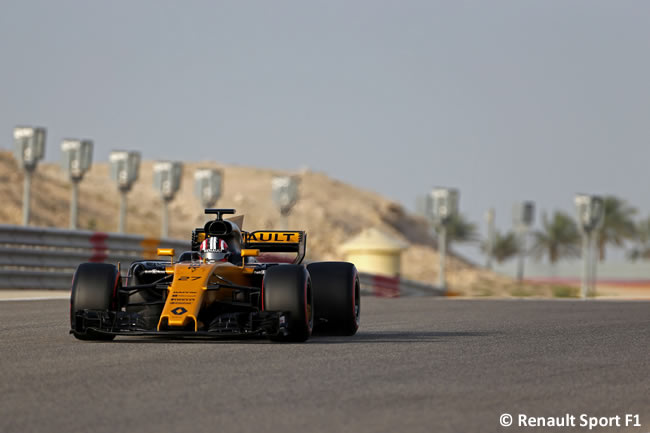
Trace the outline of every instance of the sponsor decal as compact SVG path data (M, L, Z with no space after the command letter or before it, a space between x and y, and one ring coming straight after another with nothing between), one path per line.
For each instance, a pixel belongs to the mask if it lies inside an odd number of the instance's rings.
M261 232L260 231L256 232L248 233L247 238L247 242L253 242L276 243L298 243L300 240L300 232Z
M187 312L188 310L183 307L177 307L173 309L172 308L171 312L176 315L181 315Z

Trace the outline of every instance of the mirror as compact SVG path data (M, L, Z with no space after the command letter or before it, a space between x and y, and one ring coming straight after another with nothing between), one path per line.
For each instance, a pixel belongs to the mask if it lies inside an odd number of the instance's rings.
M255 257L259 255L260 254L260 250L258 249L242 249L241 252L241 256L244 257Z

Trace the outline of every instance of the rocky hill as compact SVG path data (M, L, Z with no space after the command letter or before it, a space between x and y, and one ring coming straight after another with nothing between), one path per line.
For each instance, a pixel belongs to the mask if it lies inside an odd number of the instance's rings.
M309 236L308 258L324 260L344 259L339 247L366 227L374 227L408 243L409 247L402 256L402 273L405 278L427 282L437 281L438 256L424 220L407 212L402 206L377 194L347 185L318 172L304 171L299 174L301 199L295 207L289 219L290 228L306 230ZM216 206L237 208L238 214L245 214L244 229L278 229L278 212L271 201L271 177L282 172L241 166L224 166L214 162L185 164L181 190L170 206L170 238L187 238L194 227L202 226L206 220L199 201L193 194L193 173L196 168L221 168L224 174L223 194ZM80 189L79 224L81 228L104 231L115 231L118 223L119 198L115 184L109 180L108 163L96 163L85 177ZM53 227L67 227L69 216L70 185L57 164L40 164L33 181L31 225ZM127 231L157 237L160 233L160 216L161 200L153 188L152 161L143 161L139 179L129 196ZM478 268L458 257L449 257L448 279L451 289L464 294L508 294L513 286L512 280ZM0 150L0 195L4 202L0 209L0 223L21 224L23 174L9 152Z

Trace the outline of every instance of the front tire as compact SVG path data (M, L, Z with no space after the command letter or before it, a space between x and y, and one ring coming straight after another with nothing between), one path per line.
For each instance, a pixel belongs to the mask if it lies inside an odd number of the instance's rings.
M313 325L313 298L310 277L304 266L296 265L277 265L267 269L264 277L263 288L263 307L265 311L275 311L288 313L287 335L278 335L269 337L272 341L291 342L304 342L311 336Z
M93 340L108 341L113 340L115 336L96 332L85 328L84 324L76 316L77 312L85 310L94 310L113 311L117 310L117 294L122 281L115 265L99 263L84 263L79 266L74 274L71 295L71 306L70 310L71 328L75 337L81 340Z
M352 336L357 332L360 324L360 289L358 272L354 264L346 262L317 262L306 265L312 281L314 302L316 307L315 326L315 332L323 334Z

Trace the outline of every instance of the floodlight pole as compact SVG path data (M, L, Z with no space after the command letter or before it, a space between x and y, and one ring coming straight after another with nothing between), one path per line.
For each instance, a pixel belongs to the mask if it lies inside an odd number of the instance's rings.
M527 231L526 227L522 224L517 227L518 239L518 250L517 273L517 280L520 284L523 280L524 276L525 250L526 252L526 239Z
M592 230L585 230L582 235L582 248L583 264L581 284L581 298L596 297L596 271L597 255L596 240L597 232Z
M203 200L201 201L202 209L216 208L216 200L214 201L207 200Z
M32 181L32 177L34 170L33 168L25 167L24 174L23 204L23 211L22 209L23 218L22 225L25 226L29 225L30 215L31 186Z
M588 295L590 287L590 279L591 257L591 251L590 233L584 233L582 237L582 247L583 265L581 287L581 297L585 299Z
M119 214L118 233L124 233L126 230L127 205L127 195L129 190L126 188L120 188L120 207Z
M90 140L64 139L61 145L63 157L62 163L64 171L66 172L71 183L71 192L69 228L75 231L78 227L78 209L79 185L85 173L90 169L92 158L92 154L93 142Z
M23 225L28 226L30 219L30 206L32 177L37 165L38 161L44 157L45 137L46 133L45 128L19 127L14 128L14 136L15 157L18 163L23 168L24 178L23 203Z
M163 199L162 212L162 221L161 234L161 238L166 239L169 237L169 204L170 200L166 199Z
M589 283L589 288L587 296L594 297L596 296L596 288L597 266L598 256L597 239L598 233L597 231L593 231L590 236L590 247L589 245L590 256Z
M118 232L123 234L126 230L127 220L127 196L138 177L139 173L140 157L140 153L133 151L122 151L118 150L111 152L110 156L111 168L111 177L117 184L120 195L120 203L118 227Z
M428 197L426 205L428 216L435 226L438 235L437 244L439 259L438 286L443 290L447 291L446 275L447 235L447 226L451 220L458 212L458 190L450 188L434 188Z
M596 297L596 270L597 262L596 251L597 237L604 222L605 216L604 202L601 196L582 194L577 194L575 198L579 226L582 237L582 250L583 264L581 288L581 295L584 300L589 296Z
M288 230L288 217L293 207L296 203L299 197L298 190L299 180L292 176L275 176L272 180L272 199L279 208L281 216L279 222L280 230Z
M73 178L71 182L72 186L72 190L70 210L70 229L76 230L78 225L78 206L79 186L80 178Z
M447 228L445 223L440 223L437 230L438 234L438 241L439 263L438 285L440 289L446 290L446 277L445 272L446 260Z
M194 170L194 178L195 194L198 198L202 206L202 209L214 208L221 195L223 179L223 170L208 168Z
M518 283L522 283L524 278L524 270L525 258L527 254L527 240L529 228L533 225L535 209L534 202L530 201L516 202L513 207L513 223L515 231L517 235L517 247L518 251L517 258L517 279Z
M281 210L281 215L279 227L280 230L288 230L288 225L289 227L288 221L290 210L283 210L285 209Z
M181 162L163 161L159 161L153 166L154 174L154 188L159 191L162 201L162 211L161 238L169 238L169 203L174 199L175 195L179 190L181 185L183 166Z

